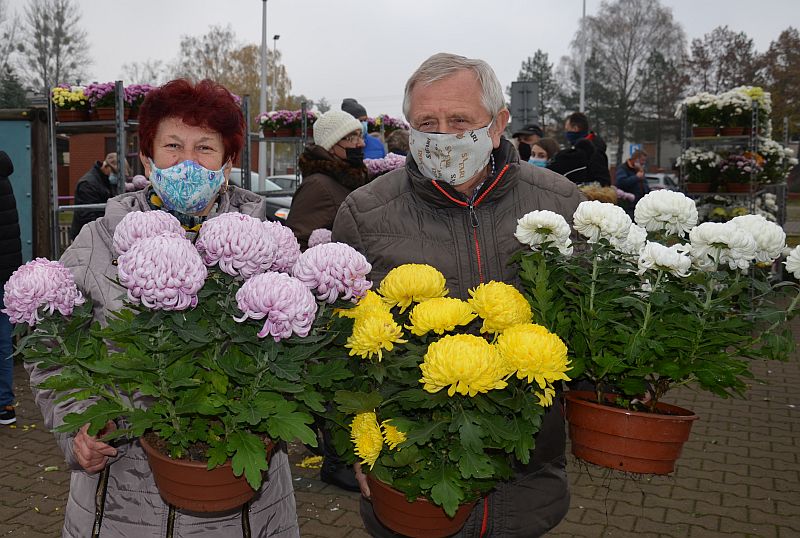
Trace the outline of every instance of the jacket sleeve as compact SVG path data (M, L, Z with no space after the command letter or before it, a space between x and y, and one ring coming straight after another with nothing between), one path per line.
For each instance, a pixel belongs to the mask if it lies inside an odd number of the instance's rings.
M635 192L635 187L639 180L635 172L630 174L630 170L623 164L617 168L615 178L616 186L627 192Z
M338 209L331 195L322 183L314 180L306 180L293 196L291 207L286 224L294 233L303 250L307 248L308 240L312 232L316 229L322 228L331 229Z
M609 167L607 157L604 152L595 151L589 160L589 166L588 164L590 178L594 181L598 181L602 186L611 186Z

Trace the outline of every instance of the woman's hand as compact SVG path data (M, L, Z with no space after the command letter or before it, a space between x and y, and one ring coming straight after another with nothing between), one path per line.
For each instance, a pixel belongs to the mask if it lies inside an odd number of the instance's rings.
M367 477L362 471L361 464L357 462L353 465L355 477L359 485L361 492L362 496L369 500L371 493L367 481Z
M90 436L87 432L89 424L84 425L79 431L73 441L73 449L78 463L87 473L94 473L103 469L106 465L110 457L115 457L117 453L117 449L97 439L98 437L112 431L116 430L116 424L112 421L108 421L105 428L98 433L98 436Z

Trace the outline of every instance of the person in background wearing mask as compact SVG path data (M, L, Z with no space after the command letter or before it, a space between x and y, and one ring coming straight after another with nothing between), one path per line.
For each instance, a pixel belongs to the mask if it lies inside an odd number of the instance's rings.
M532 210L548 210L561 214L571 223L573 213L584 198L573 183L547 169L521 163L512 143L502 136L509 119L503 89L493 69L484 61L441 52L425 60L406 82L403 111L411 127L409 140L410 150L405 167L396 169L350 194L340 208L333 226L332 240L346 243L363 253L371 264L374 289L392 268L407 263L431 264L444 274L451 297L469 299L468 290L493 279L519 285L515 268L507 262L521 246L514 236L518 219ZM459 537L486 536L508 538L540 536L557 525L568 511L570 495L565 467L565 426L559 398L554 398L554 404L544 416L529 465L516 464L514 478L501 484L474 507ZM361 512L367 531L375 537L395 536L377 520L369 500L370 491L359 465L355 467L362 493Z
M98 160L89 171L80 178L76 186L74 200L75 205L106 203L112 197L119 193L118 184L118 175L119 171L117 154L112 152L107 155L102 163ZM104 209L83 209L74 211L70 234L71 239L75 239L85 224L103 216ZM126 177L131 177L130 167L125 160L126 172Z
M527 161L535 166L546 167L553 157L559 152L560 148L558 142L551 138L542 138L531 145L531 156Z
M116 253L112 243L115 229L126 214L139 211L165 211L175 216L187 231L187 238L194 239L200 226L207 219L223 213L242 213L264 220L266 211L263 198L249 191L228 184L229 173L245 142L245 122L241 111L228 89L207 79L194 84L185 80L174 80L148 93L139 113L140 159L151 184L147 188L109 199L103 217L88 223L60 260L72 272L85 297L92 298L96 319L102 323L107 313L121 309L126 290L117 283ZM86 538L97 524L98 536L150 538L185 537L269 536L282 538L299 537L291 475L286 451L279 443L272 453L268 475L254 499L240 510L209 515L192 513L166 505L159 494L146 456L137 438L120 438L112 447L87 433L88 424L75 434L55 433L72 475L62 534L66 538ZM41 368L26 362L34 396L49 431L61 425L66 414L84 409L89 401L59 400L60 393L35 388L59 370ZM107 422L106 431L116 429L114 422Z
M364 154L364 158L371 159L376 159L386 157L386 152L383 143L378 139L367 135L368 130L367 113L365 107L358 103L356 99L350 98L344 98L340 109L350 114L360 122L365 143Z
M606 153L606 144L598 134L589 130L589 124L587 116L579 111L571 114L566 118L564 128L569 147L559 152L554 158L549 168L567 177L576 183L599 182L601 186L611 186L608 159Z
M520 161L527 161L530 159L532 151L532 145L542 138L544 135L543 131L539 125L535 124L526 124L518 131L512 134L512 138L516 140L517 149L520 157Z
M338 208L350 192L367 183L368 179L367 169L363 162L365 145L361 123L349 113L338 110L330 110L319 117L313 125L313 143L307 145L299 159L298 165L302 173L303 181L293 196L291 207L286 225L292 229L302 249L306 249L309 237L314 230L322 228L331 230Z
M642 150L635 150L629 159L623 164L616 169L615 179L615 183L618 188L626 192L633 194L635 198L629 209L629 213L632 213L635 206L642 197L651 191L650 190L645 174L647 159L647 154Z

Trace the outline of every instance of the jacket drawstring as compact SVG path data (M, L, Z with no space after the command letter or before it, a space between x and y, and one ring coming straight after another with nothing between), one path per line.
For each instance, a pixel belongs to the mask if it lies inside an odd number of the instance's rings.
M101 473L99 478L95 496L95 517L92 529L92 538L98 538L100 535L100 530L104 513L105 503L107 494L107 490L110 471L108 464Z
M250 503L245 503L242 508L241 516L242 518L242 526L243 538L251 538L251 530L249 516Z

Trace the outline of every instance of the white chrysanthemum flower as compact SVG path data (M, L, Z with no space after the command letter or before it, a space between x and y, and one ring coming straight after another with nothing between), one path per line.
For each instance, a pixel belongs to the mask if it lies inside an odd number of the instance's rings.
M612 240L613 246L618 250L624 253L629 254L638 255L644 247L647 241L647 231L642 227L632 223L629 228L627 236L623 238L617 238Z
M689 236L691 245L691 254L694 265L703 270L715 270L718 264L727 265L732 269L746 270L755 258L757 249L756 242L752 235L730 222L723 223L705 222L692 229Z
M743 215L733 218L730 222L736 225L743 230L751 234L755 240L757 249L755 258L758 263L771 263L780 256L785 246L786 235L783 229L778 225L768 220L764 217L760 215Z
M800 279L800 246L798 246L793 249L788 254L785 262L785 266L787 271L793 274L796 279Z
M679 192L667 190L656 190L647 194L637 203L634 213L635 222L649 231L665 231L669 234L683 236L697 224L698 214L694 200Z
M517 228L514 235L521 243L530 246L534 251L546 242L551 242L563 255L570 255L573 251L570 238L570 228L564 217L554 212L546 210L536 210L528 213L518 220Z
M684 277L688 275L688 271L691 266L692 261L690 257L680 250L683 250L677 245L668 247L659 243L648 241L639 254L638 267L638 274L642 274L649 269L655 269L667 271L675 276Z
M573 225L576 231L588 239L589 243L594 243L602 239L611 240L621 240L626 238L632 222L630 218L620 206L595 200L580 203L573 217Z

